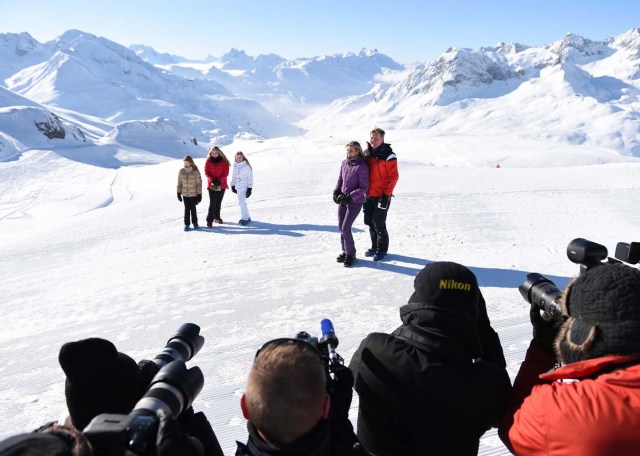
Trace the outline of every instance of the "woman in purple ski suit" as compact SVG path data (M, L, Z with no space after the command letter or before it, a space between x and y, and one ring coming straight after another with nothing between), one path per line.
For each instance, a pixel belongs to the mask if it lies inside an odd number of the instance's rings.
M334 202L339 205L338 212L338 224L341 234L342 253L337 258L337 263L343 263L344 267L349 267L356 261L356 248L351 230L354 221L361 211L369 185L369 171L362 148L356 140L346 144L346 159L342 162L339 177L333 195Z

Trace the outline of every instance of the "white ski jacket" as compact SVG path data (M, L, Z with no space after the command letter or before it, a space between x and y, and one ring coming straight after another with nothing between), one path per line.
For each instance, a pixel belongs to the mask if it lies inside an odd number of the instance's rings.
M245 190L253 187L253 179L252 168L248 165L246 161L239 162L234 162L233 167L233 176L231 182L231 186L235 186L237 189L241 189Z

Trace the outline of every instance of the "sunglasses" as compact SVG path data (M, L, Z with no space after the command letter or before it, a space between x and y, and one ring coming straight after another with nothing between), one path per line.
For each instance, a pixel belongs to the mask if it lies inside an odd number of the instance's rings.
M278 338L267 342L260 348L256 351L255 359L257 359L260 354L265 348L269 347L273 347L289 345L294 345L303 351L307 351L315 353L318 357L320 361L324 363L324 357L318 348L311 343L303 339L297 338Z

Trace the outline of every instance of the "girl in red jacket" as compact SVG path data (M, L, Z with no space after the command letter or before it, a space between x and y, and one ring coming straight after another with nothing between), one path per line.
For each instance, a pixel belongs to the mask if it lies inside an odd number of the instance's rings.
M207 218L207 227L212 227L213 222L221 224L224 223L220 216L221 206L225 191L228 188L227 179L229 173L230 165L229 161L220 148L214 146L209 150L205 165L205 174L207 178L208 190L210 202Z

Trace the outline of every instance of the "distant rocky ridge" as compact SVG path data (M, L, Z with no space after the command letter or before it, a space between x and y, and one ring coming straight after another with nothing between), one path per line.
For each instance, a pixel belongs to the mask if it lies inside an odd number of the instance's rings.
M572 33L547 46L535 47L514 43L482 48L477 50L451 48L434 61L417 67L402 80L390 85L378 85L366 94L338 100L302 121L300 125L307 128L320 124L329 130L354 128L364 122L390 128L429 128L436 134L517 134L548 138L573 144L577 142L605 147L626 155L640 156L640 57L640 30L636 28L604 41L592 41Z
M263 138L297 134L306 131L361 129L363 125L397 129L427 128L434 134L514 134L576 144L598 145L625 155L640 156L640 96L640 30L634 29L603 41L593 41L572 33L544 47L505 42L476 50L449 48L436 60L408 68L375 50L288 60L274 54L251 56L236 48L219 58L210 56L200 62L158 52L141 44L129 48L85 32L72 29L51 42L39 43L27 33L0 35L0 114L4 148L17 147L16 152L1 155L14 157L32 146L21 127L11 123L18 106L31 106L54 123L41 123L52 141L62 140L55 127L55 118L86 142L100 144L101 138L118 141L126 136L130 146L167 156L180 156L180 152L154 151L153 134L172 144L213 144L225 145L237 138ZM145 132L138 144L135 135L122 135L119 130ZM18 130L26 142L12 140ZM169 141L166 135L177 135Z

